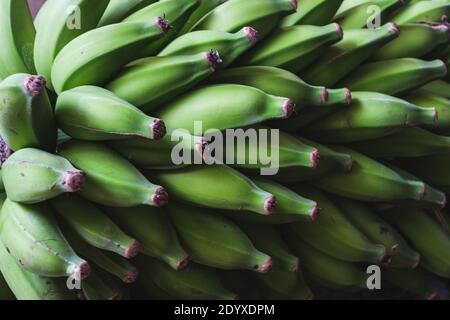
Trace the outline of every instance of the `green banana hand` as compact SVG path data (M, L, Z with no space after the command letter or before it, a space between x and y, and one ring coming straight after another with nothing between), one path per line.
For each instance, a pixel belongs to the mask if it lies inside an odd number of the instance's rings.
M29 148L25 148L14 153L2 164L2 177L6 192L9 199L16 202L31 203L41 202L56 197L62 193L79 191L85 183L85 174L81 171L71 165L69 161L61 157L41 150Z
M344 0L302 0L298 2L297 12L290 15L282 19L280 23L282 27L289 27L295 25L314 25L321 26L330 23L333 17L341 5Z
M38 147L53 152L56 144L56 128L54 122L53 110L45 89L45 81L44 77L25 74L14 74L0 82L0 99L2 103L0 107L0 134L8 147L15 151L28 147Z
M158 1L159 0L129 0L125 1L121 0L109 0L109 3L97 26L100 27L111 24L121 22L124 18L141 9L145 7Z
M163 121L146 115L132 104L120 98L113 93L103 88L91 86L81 86L64 92L58 96L55 112L56 118L59 126L65 133L74 138L86 140L110 140L123 139L131 137L142 137L147 139L158 140L162 138L166 133L166 129Z
M392 21L399 24L403 24L412 23L420 21L424 21L439 22L445 17L450 17L450 3L446 0L435 0L431 1L418 1L411 3L396 15L392 17Z
M58 146L58 153L69 160L77 167L84 171L87 177L84 187L80 190L80 194L84 197L94 202L105 205L124 207L129 207L143 204L155 206L162 206L166 204L168 200L168 196L163 187L153 184L149 181L129 162L107 146L90 142L85 142L74 140L70 140Z
M222 216L213 212L196 208L172 204L167 208L171 218L191 257L195 262L212 267L229 270L243 269L252 270L256 272L265 273L271 269L272 265L272 258L266 254L256 249L245 233L236 225L233 222Z
M151 57L140 60L125 67L121 73L105 87L123 99L138 107L145 112L148 112L162 106L194 86L214 72L222 61L218 52L212 50L188 56L166 56Z

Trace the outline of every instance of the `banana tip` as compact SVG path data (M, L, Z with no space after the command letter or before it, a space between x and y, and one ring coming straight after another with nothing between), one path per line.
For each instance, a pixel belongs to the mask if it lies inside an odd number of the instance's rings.
M156 24L156 26L160 29L162 33L167 33L171 27L169 21L166 19L161 17L157 17Z
M297 0L290 0L290 2L292 6L296 11L298 6Z
M295 104L292 100L288 99L283 103L283 109L284 113L283 118L289 118L293 113L295 109Z
M165 124L162 120L158 119L154 119L152 122L151 128L152 132L151 131L153 140L159 140L163 138L166 134L167 132Z
M269 257L262 265L257 268L257 271L261 273L266 273L271 270L272 266L273 266L273 262L271 257Z
M185 256L176 263L176 267L175 265L177 271L182 270L188 266L189 262L189 256Z
M275 197L271 195L272 196L267 197L264 203L264 215L270 215L275 209L277 205L277 201Z
M209 50L211 51L206 52L204 56L207 61L210 68L211 72L215 72L217 68L218 65L223 62L223 61L220 56L219 52L214 50Z
M297 273L299 271L300 267L300 263L299 259L297 259L294 265L291 269L290 271L294 273Z
M312 168L316 168L318 165L320 157L320 153L319 150L316 149L310 153L310 157L311 165Z
M151 197L151 204L157 207L159 207L163 206L167 204L169 199L168 195L166 191L163 187L158 187Z
M124 277L122 279L123 282L127 284L130 284L135 282L139 274L139 271L136 269L134 269Z
M445 194L439 203L439 206L442 208L446 207L447 203L447 198Z
M80 171L68 171L65 175L63 179L62 184L68 192L75 192L79 191L84 184L86 179L85 174L84 172Z
M91 272L91 268L88 262L83 262L81 263L75 267L75 278L80 281L85 279L89 276Z
M337 23L334 23L335 27L340 39L342 40L344 35L342 27Z
M130 246L125 250L124 255L126 258L130 259L136 256L138 253L140 249L140 242L134 239L133 240Z
M0 137L0 168L6 160L11 156L12 152L12 151L8 146L2 137Z
M258 39L258 31L255 29L251 27L244 27L243 30L245 34L249 40L252 45L256 43Z
M328 101L329 97L329 93L327 88L323 88L320 95L321 99L321 103L324 104L326 104Z
M388 25L388 27L394 34L398 36L400 34L400 30L397 24L393 23L394 22L389 22Z
M352 100L352 95L351 91L347 88L345 88L344 91L344 100L347 105L351 104Z
M39 96L44 89L46 84L46 81L44 77L39 75L32 75L27 77L26 77L24 85L25 85L26 90L32 97L36 97Z
M319 207L317 203L314 203L314 204L310 211L309 217L310 221L314 221L317 217L319 213Z

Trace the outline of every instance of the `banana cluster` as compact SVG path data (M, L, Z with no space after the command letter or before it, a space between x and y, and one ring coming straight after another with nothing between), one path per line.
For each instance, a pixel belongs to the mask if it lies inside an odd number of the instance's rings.
M450 297L450 216L446 194L450 193L450 22L450 0L185 0L47 0L33 21L26 0L0 0L0 299L76 299L99 300L132 299L260 299L306 300L316 298L446 299ZM246 140L234 150L226 150L226 162L207 163L219 155L209 134L232 130L279 133L265 145ZM367 288L374 265L380 273L381 289L375 293ZM260 176L269 166L264 156L278 154L275 175ZM184 154L200 163L176 163L173 152L182 145Z

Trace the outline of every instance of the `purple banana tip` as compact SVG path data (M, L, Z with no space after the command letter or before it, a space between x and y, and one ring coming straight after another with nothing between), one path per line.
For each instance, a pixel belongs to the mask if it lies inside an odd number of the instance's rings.
M158 187L151 197L151 204L157 207L159 207L163 206L167 204L169 199L168 194L164 188L162 187Z
M25 82L24 84L27 91L32 97L36 97L39 96L44 89L46 84L46 81L44 77L39 75L32 75L27 77L26 76Z
M321 103L324 104L326 104L328 101L329 97L329 93L327 88L323 88L320 95L321 99Z
M310 221L314 221L317 217L319 213L319 207L317 203L315 203L312 208L310 212L309 217Z
M258 272L262 273L266 273L271 270L273 263L272 258L269 257L257 270Z
M62 182L62 185L66 188L67 192L75 192L79 191L84 184L86 179L85 173L80 171L68 171L65 175Z
M290 0L290 2L294 9L297 10L298 6L297 0Z
M400 34L400 30L397 24L393 23L394 22L390 22L388 23L388 27L394 34L398 35Z
M320 153L319 150L316 149L310 153L311 166L312 168L316 168L318 165L320 157Z
M134 269L124 277L122 279L123 282L127 284L130 284L135 282L138 277L139 273L140 272L136 269Z
M151 126L152 136L153 140L159 140L163 138L166 134L166 128L165 124L162 120L158 119L154 119L152 122Z
M223 61L220 56L219 52L214 50L210 50L204 54L204 56L207 61L210 68L211 72L215 72L217 68L218 65L223 62Z
M277 205L277 201L275 197L274 196L270 196L265 200L264 205L264 215L270 215L275 209Z
M258 31L255 29L251 27L244 27L243 30L249 40L252 45L256 43L258 39Z
M75 274L75 276L77 279L78 280L83 280L87 278L90 274L91 272L91 268L88 262L82 262L81 264L77 266Z
M293 113L295 109L295 104L292 100L288 99L283 103L283 106L284 114L283 118L289 118Z
M338 23L334 23L336 30L341 40L342 38L343 40L344 33L342 28Z
M157 17L156 23L157 27L161 30L162 33L167 33L171 27L169 21L166 19L161 17Z
M12 151L8 146L2 137L0 137L0 167L2 166L5 161L10 157L13 152Z
M351 104L352 100L352 95L351 91L347 88L345 88L344 91L344 96L345 102L347 105Z
M130 259L136 256L138 253L140 249L140 242L134 239L133 240L130 246L125 250L124 255L126 258Z
M188 266L189 262L189 256L185 256L176 263L176 269L177 271L182 270Z

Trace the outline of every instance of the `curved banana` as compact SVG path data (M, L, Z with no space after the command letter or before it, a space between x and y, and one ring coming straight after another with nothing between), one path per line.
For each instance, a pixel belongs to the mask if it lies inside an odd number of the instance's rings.
M445 98L450 99L450 83L447 82L443 80L436 80L431 82L420 88L421 91L425 91L425 92L440 96Z
M307 135L321 142L347 143L374 139L383 137L403 128L416 125L428 125L432 126L438 122L438 114L435 108L425 108L414 105L404 100L383 94L374 92L352 92L353 99L350 106L332 114L325 118L311 124L303 130Z
M256 43L258 36L258 31L250 27L245 27L234 33L210 30L198 31L191 32L181 36L173 41L158 54L158 56L174 56L198 54L212 49L217 51L220 55L222 63L218 67L222 69L234 62L237 58Z
M289 27L295 25L315 25L319 26L324 25L330 23L333 17L341 5L344 0L302 0L298 2L297 12L290 15L282 19L280 23L282 27Z
M146 115L132 104L109 91L100 87L88 86L83 86L68 90L59 95L55 109L55 116L60 129L70 136L77 139L98 141L99 140L113 140L134 137L142 137L147 139L158 140L162 138L166 133L166 129L163 121Z
M193 87L214 72L222 61L220 55L217 51L210 50L210 51L187 56L183 56L151 57L140 60L125 67L121 73L106 86L106 88L121 98L138 107L146 113L163 105Z
M0 135L10 149L16 151L22 148L31 147L37 147L52 152L55 150L56 142L56 127L54 121L53 110L45 89L45 81L44 77L25 74L14 74L0 82L0 100L3 102L0 107Z
M288 98L273 96L253 87L231 84L224 84L220 85L210 85L193 90L177 98L158 112L158 116L164 120L168 128L173 129L183 129L188 130L191 134L196 135L202 134L209 129L221 130L244 127L265 121L271 119L283 119L287 118L292 114L295 107L294 103ZM201 132L197 132L196 125L197 121L201 121Z
M54 90L59 94L64 91L82 85L100 85L105 83L125 65L138 57L140 49L150 42L162 37L168 31L169 25L168 21L160 17L148 18L145 22L131 22L114 24L91 30L79 36L71 41L59 52L54 61L51 74Z
M392 21L399 24L404 24L416 22L421 21L440 22L444 17L450 17L450 3L446 0L434 0L432 1L417 1L408 5L396 15L392 17Z
M95 28L108 5L109 0L100 0L96 1L84 0L48 0L39 11L38 16L39 22L36 26L36 38L34 44L34 62L38 73L46 78L48 87L52 90L51 71L54 60L63 47L71 41L82 34Z
M268 255L258 250L243 231L231 221L219 214L202 209L171 204L167 209L174 224L193 261L205 265L216 268L230 270L243 269L252 270L256 272L265 273L271 269L272 265L272 258Z
M201 0L201 2L198 8L194 10L194 11L190 16L188 20L181 29L176 36L180 36L190 32L194 29L198 22L215 8L228 0Z
M343 40L331 46L322 53L321 57L301 73L301 77L307 82L314 85L322 85L328 87L332 87L340 80L372 55L376 50L395 38L399 35L399 29L394 23L388 23L377 29L359 29L347 30L344 35Z
M121 208L105 207L104 210L116 223L128 233L139 239L141 244L140 252L148 256L154 257L166 263L175 270L180 270L186 267L189 262L189 258L186 252L180 244L176 231L169 219L168 215L159 209L146 206L139 206L125 209Z
M33 59L33 46L35 39L35 30L30 12L26 0L3 0L1 4L3 9L0 12L0 41L2 44L2 49L0 52L0 78L4 78L17 73L35 73L35 69Z
M129 162L114 151L106 146L90 142L83 142L75 140L70 140L58 146L58 153L69 160L77 167L84 171L87 177L84 187L80 190L80 194L84 197L94 202L106 205L122 207L129 207L143 204L155 206L162 206L166 204L168 200L168 196L163 187L151 183Z
M173 198L180 201L200 206L220 209L233 210L246 210L265 215L269 215L275 210L277 203L276 198L270 193L265 191L260 188L248 178L239 172L225 165L218 165L194 166L177 170L159 171L149 172L150 175L163 183Z
M102 212L91 203L76 195L67 196L66 195L55 198L50 202L58 213L77 235L92 246L105 250L113 252L127 258L132 258L139 252L140 243L126 234L112 221Z
M339 41L343 38L343 32L341 28L338 24L333 23L325 26L312 26L304 25L278 29L275 33L269 36L265 39L252 50L239 59L237 64L243 66L267 66L278 67L292 72L297 73L304 69L319 57L321 52L333 44Z
M245 1L237 0L229 0L214 9L201 20L193 30L213 30L229 32L235 32L245 26L249 26L258 30L260 36L264 37L277 26L283 16L287 15L296 11L297 7L297 0L249 0Z
M414 58L402 58L390 60L368 63L357 68L338 84L346 87L353 91L370 91L382 93L390 95L396 95L410 91L415 88L419 87L437 79L444 77L447 73L447 66L443 61L439 60L427 61Z
M121 22L124 18L141 9L145 7L158 1L159 0L129 0L125 1L121 0L109 0L108 6L106 8L98 23L97 27L101 27L107 25Z
M89 264L84 260L77 256L64 237L56 223L50 207L45 204L26 205L17 203L6 198L1 211L0 222L0 239L2 244L6 250L17 262L21 267L37 275L49 277L57 277L72 276L76 279L81 280L89 276L90 270Z
M5 162L2 166L2 177L6 192L9 199L16 202L31 203L41 202L58 196L63 193L79 191L83 186L85 182L85 174L76 168L67 160L59 156L38 149L26 148L13 153Z
M301 186L302 187L294 187L294 190L304 195L313 199L319 203L321 210L315 221L311 223L304 223L300 222L288 225L288 229L292 231L295 235L315 248L335 258L351 262L368 262L379 263L384 261L386 254L386 249L383 245L373 243L358 229L354 226L338 208L334 203L321 192L314 188Z

